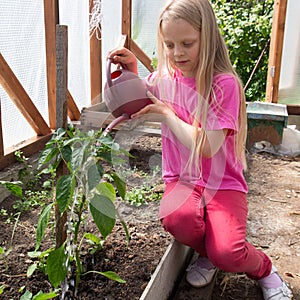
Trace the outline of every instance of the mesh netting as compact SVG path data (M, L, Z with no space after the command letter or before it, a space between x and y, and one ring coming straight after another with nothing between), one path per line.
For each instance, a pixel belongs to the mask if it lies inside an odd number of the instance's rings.
M47 123L49 119L48 114L46 70L45 38L44 19L44 10L43 1L29 0L16 1L4 0L0 0L0 51L37 108ZM89 1L77 1L65 0L60 2L60 23L68 26L68 37L69 41L68 52L68 87L79 109L90 104L89 69ZM3 143L5 148L13 146L36 135L30 126L0 85L0 93L2 117Z

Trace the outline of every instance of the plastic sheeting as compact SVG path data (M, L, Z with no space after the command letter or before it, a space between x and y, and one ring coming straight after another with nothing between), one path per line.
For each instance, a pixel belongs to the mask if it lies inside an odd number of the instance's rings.
M33 102L47 123L49 122L47 96L46 67L44 13L43 0L24 0L20 1L0 0L0 51ZM89 12L89 4L88 0L84 1L78 0L64 0L60 2L60 24L68 25L68 38L69 42L68 49L68 81L69 89L79 109L90 104L89 69L89 34L88 30ZM2 118L2 124L4 149L18 144L36 135L30 126L0 85L0 94Z
M156 57L157 29L157 22L159 14L164 5L167 0L154 0L150 1L144 0L132 0L132 38L149 57L152 58ZM121 36L121 1L102 0L103 19L102 23L103 59L104 63L108 52L117 46ZM139 63L139 75L142 77L148 76L149 72L143 65ZM105 82L105 64L103 64L103 82Z

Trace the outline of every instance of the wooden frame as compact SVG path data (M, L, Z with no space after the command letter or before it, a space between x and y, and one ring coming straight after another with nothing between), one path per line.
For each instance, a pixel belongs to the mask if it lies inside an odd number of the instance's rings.
M49 127L39 112L3 57L0 52L0 83L4 88L12 100L36 133L38 135L30 139L21 145L7 149L3 148L1 117L1 110L0 113L0 170L14 162L14 151L19 150L23 151L26 157L42 149L51 136L53 130L57 128L56 113L56 35L55 28L59 21L59 9L58 0L44 0L45 35L46 39L47 78L48 94ZM277 103L281 61L285 23L287 0L275 0L271 43L269 58L269 69L267 81L266 100L270 102ZM102 91L102 80L101 71L102 67L101 54L101 42L95 35L90 38L91 102L92 105L101 102L100 95ZM151 60L131 38L131 12L132 4L131 0L122 0L122 36L120 44L130 49L145 66L149 71L153 71ZM76 104L69 91L67 91L68 101L68 116L72 121L76 121L80 119L80 113ZM289 106L287 111L291 114L300 114L300 110L299 106Z

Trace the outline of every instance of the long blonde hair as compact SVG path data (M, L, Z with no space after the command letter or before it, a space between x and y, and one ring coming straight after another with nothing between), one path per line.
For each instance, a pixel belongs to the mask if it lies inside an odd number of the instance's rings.
M200 134L198 129L200 117L201 119L201 126L205 131L209 105L216 102L213 86L213 79L216 74L232 74L236 79L239 86L240 102L238 124L239 127L235 137L236 158L243 163L246 168L245 159L245 144L247 131L246 112L246 102L242 84L231 63L225 42L219 30L213 8L208 0L171 0L165 7L159 17L158 36L158 73L161 77L166 67L170 76L174 76L175 69L165 56L162 29L162 22L167 19L174 18L182 19L188 22L199 32L201 49L199 52L199 61L196 72L196 81L197 91L199 95L199 103L195 117L195 134L194 145L192 151L191 161L199 161L199 154L201 155L206 136L205 134Z

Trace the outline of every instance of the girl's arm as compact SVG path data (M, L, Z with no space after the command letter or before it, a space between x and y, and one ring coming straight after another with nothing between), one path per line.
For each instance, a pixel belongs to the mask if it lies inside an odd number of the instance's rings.
M152 101L154 103L147 106L135 114L131 116L133 118L140 117L144 120L151 121L161 122L165 123L176 136L180 141L183 144L190 149L192 149L195 138L195 127L181 120L169 106L165 104L148 92L147 95ZM219 130L205 131L200 128L198 130L198 134L205 135L205 142L203 150L202 156L209 158L216 154L216 153L220 148L223 143L227 133L227 129Z
M133 72L136 74L138 74L137 62L137 58L135 56L131 51L124 47L120 47L122 48L117 48L109 52L107 58L110 58L114 64L122 64L126 66L128 70Z

